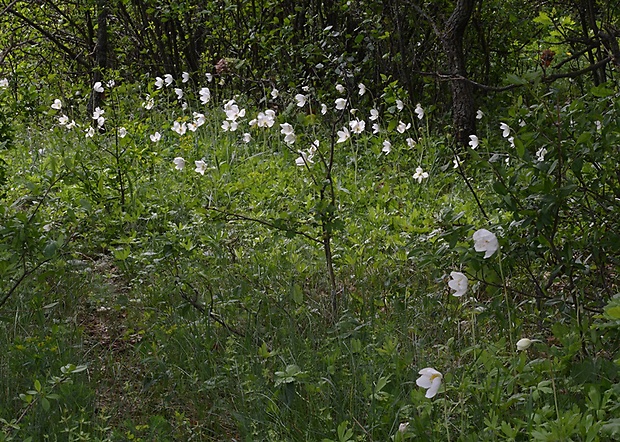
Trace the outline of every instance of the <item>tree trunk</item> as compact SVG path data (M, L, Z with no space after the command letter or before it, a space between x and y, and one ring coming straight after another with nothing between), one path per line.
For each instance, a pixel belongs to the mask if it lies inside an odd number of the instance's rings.
M458 0L452 13L446 23L440 38L444 51L447 57L448 70L450 74L455 79L451 80L452 104L452 119L457 143L464 145L469 141L469 135L475 134L476 126L473 86L466 80L467 74L465 56L463 50L463 39L467 25L473 12L474 0Z

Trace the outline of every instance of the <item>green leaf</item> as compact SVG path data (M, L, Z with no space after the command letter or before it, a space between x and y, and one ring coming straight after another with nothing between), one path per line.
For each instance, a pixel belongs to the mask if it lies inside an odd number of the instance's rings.
M40 381L37 378L34 383L34 387L37 392L41 392L42 389Z
M594 87L590 89L590 92L593 96L601 98L605 98L614 95L614 91L608 88L603 85L599 85Z
M50 403L49 400L44 397L41 399L41 403L42 407L46 412L49 411L50 407Z

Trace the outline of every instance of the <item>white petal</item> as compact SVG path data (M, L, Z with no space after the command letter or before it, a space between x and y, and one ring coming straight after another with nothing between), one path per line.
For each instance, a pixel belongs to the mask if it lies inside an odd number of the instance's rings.
M442 378L441 377L437 377L433 379L432 384L428 390L427 391L425 397L428 398L433 398L437 393L441 385Z

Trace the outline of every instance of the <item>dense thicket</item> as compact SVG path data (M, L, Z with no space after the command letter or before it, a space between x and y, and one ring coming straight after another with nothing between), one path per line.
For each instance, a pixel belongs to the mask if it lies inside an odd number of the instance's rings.
M169 73L176 78L185 70L196 76L215 71L219 60L227 60L226 70L238 76L238 81L230 84L247 92L260 83L273 82L295 84L305 79L319 88L345 77L352 85L363 80L378 95L386 77L396 81L413 97L432 103L447 111L452 107L454 129L461 143L475 128L473 99L495 93L507 85L507 74L523 76L530 80L540 74L547 83L562 77L575 78L577 86L588 80L598 85L614 77L620 63L618 44L620 7L614 2L587 0L572 2L475 1L469 0L426 2L397 0L383 1L305 0L298 2L253 0L198 2L189 1L165 3L145 0L52 1L42 0L35 2L6 2L2 7L2 52L0 56L0 72L13 74L16 82L35 83L55 73L59 88L66 79L91 84L98 80L102 71L114 72L130 82L146 74L153 76Z

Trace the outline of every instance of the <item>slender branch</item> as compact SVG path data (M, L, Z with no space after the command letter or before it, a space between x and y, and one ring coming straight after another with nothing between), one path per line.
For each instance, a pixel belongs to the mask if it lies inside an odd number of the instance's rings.
M231 217L237 220L242 220L254 222L258 223L277 230L288 232L303 236L312 241L318 243L322 244L322 240L315 238L308 234L304 232L293 229L284 228L277 225L271 222L235 213L228 212L212 207L206 207L207 210L211 210L217 212L226 216Z

